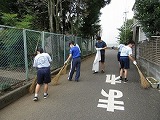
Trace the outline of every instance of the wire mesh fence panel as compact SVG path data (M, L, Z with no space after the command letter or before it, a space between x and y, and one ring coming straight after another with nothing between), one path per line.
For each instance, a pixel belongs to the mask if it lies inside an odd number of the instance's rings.
M25 69L24 64L25 66L24 53L24 48L23 35L23 31L20 29L11 28L11 27L0 26L0 81L1 87L0 89L3 90L3 85L6 84L10 86L12 86L14 82L15 84L19 82L19 80L25 80Z
M88 50L88 55L92 53L92 40L90 39L86 40L88 41L88 49L87 52Z
M88 39L83 39L82 42L82 53L83 57L87 56L88 54L88 42L89 44Z
M30 30L26 30L24 35L26 35L26 45L27 49L26 47L27 53L27 61L26 59L28 68L29 69L28 74L28 78L25 79L30 79L34 78L34 77L36 74L36 70L37 69L33 68L33 64L34 58L36 55L36 51L38 47L42 47L42 32Z
M68 58L69 54L70 47L69 46L69 42L74 41L75 41L72 36L65 35L64 38L65 46L64 47L65 51L64 49L65 53L64 57L65 55L64 60L66 60Z

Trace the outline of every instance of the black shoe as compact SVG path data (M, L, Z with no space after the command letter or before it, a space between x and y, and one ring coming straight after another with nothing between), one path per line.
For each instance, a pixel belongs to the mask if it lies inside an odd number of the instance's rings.
M34 101L38 101L38 97L34 97L33 100Z
M121 76L119 80L123 81L123 78Z
M79 80L74 80L77 82L79 82Z
M125 78L124 83L127 83L128 79L126 79Z
M72 79L68 79L68 81L72 81Z
M101 73L105 73L105 71L103 70L101 70Z
M93 74L95 74L99 72L95 72L94 70Z

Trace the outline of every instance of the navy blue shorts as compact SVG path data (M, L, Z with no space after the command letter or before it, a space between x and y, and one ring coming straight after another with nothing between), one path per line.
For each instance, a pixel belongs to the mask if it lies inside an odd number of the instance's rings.
M120 56L120 62L121 68L128 69L129 69L130 66L129 61L129 57L127 56L122 56L124 57Z
M37 73L37 83L40 84L46 83L46 84L51 82L50 68L51 67L45 67L41 68L38 68Z
M105 54L101 54L101 58L100 62L103 62L101 63L105 62Z

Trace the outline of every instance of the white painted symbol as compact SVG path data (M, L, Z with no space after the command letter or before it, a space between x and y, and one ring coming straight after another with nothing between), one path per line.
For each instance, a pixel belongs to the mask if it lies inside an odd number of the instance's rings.
M106 83L116 84L117 83L121 83L121 81L116 81L120 79L120 76L116 77L114 76L116 75L112 75L112 76L108 74L106 76Z
M107 111L114 112L115 108L117 110L124 110L124 106L117 106L120 105L124 105L124 102L122 101L117 101L113 100L116 98L120 98L124 95L123 94L121 91L115 90L110 89L109 92L109 94L108 94L102 89L101 93L103 96L108 98L108 100L104 99L99 99L99 104L96 106L102 108L107 108Z

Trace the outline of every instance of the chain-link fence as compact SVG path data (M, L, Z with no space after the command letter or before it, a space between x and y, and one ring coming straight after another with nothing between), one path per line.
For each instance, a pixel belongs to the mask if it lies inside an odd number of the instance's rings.
M12 27L0 25L0 91L6 90L6 89L18 84L22 82L23 81L28 81L33 78L36 74L35 68L31 67L33 66L33 61L37 47L41 47L44 48L44 51L50 54L53 61L51 64L51 69L52 71L62 66L64 62L68 56L69 52L69 42L74 40L76 44L78 44L81 50L81 56L84 57L95 52L94 48L95 40L88 39L84 39L80 37L75 36L51 33L47 32L30 30L26 29L20 29Z

